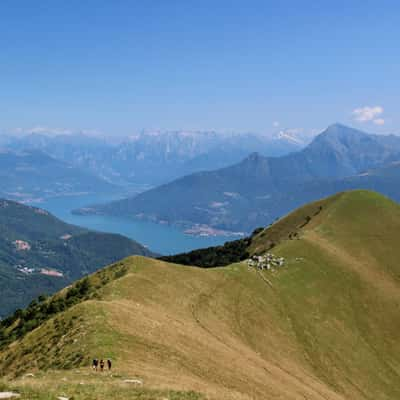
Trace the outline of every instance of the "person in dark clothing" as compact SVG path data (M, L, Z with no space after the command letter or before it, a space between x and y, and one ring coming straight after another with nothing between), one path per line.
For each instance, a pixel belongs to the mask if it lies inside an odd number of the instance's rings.
M104 370L104 361L102 358L100 361L100 369L102 373Z
M110 359L108 359L107 362L108 370L111 370L112 366L112 363Z
M95 359L93 359L92 366L93 370L97 371L98 367L98 361L95 357Z

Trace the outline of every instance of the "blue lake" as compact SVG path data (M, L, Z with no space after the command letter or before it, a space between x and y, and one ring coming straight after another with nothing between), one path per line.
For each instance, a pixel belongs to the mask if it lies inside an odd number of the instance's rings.
M105 216L88 216L72 215L71 210L92 204L101 203L117 199L119 197L103 196L83 195L85 196L71 196L52 198L39 203L33 203L32 205L45 209L64 221L73 224L99 231L117 233L124 235L139 242L152 250L161 254L172 254L189 251L194 249L212 246L221 244L230 239L225 237L201 237L188 235L176 227L149 222L130 219Z

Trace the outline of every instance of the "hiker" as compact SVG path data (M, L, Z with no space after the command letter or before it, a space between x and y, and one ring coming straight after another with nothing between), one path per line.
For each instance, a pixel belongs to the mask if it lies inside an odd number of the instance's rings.
M104 370L104 361L102 358L100 361L100 369L102 373Z
M112 363L110 359L108 359L107 362L108 370L111 370L112 366Z
M95 357L95 359L93 359L92 365L92 369L96 371L97 371L98 367L98 361Z

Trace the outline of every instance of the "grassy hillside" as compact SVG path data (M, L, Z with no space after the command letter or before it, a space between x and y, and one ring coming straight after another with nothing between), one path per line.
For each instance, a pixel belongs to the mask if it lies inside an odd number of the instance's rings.
M120 235L95 232L65 223L42 209L27 206L7 200L0 200L0 317L4 317L17 308L25 306L35 297L41 294L54 292L79 278L119 259L133 254L148 255L153 254L138 243Z
M282 241L288 239L294 239L298 238L299 231L303 228L324 209L342 194L308 204L298 209L266 228L258 228L249 236L239 240L226 242L225 244L174 255L160 257L159 259L165 261L184 265L195 266L205 268L211 268L224 266L247 259L252 255L260 255L273 248Z
M244 262L222 268L204 269L186 267L140 257L129 258L90 277L87 293L73 302L61 312L49 317L37 328L0 350L0 370L4 376L3 387L33 393L41 400L40 391L60 396L60 391L77 399L105 399L110 390L126 399L127 379L139 379L146 395L132 391L132 398L193 398L224 399L391 400L400 398L400 343L397 338L400 327L400 277L398 237L400 230L400 206L373 192L357 191L339 194L294 212L254 238L250 251L260 253L271 246L271 234L275 235L273 253L286 259L285 267L263 272L248 268ZM95 357L113 357L115 369L113 374L105 373L103 380L89 370L90 358ZM18 319L8 322L7 335L13 334L19 325ZM106 392L86 396L92 385ZM23 378L27 372L33 372L35 377ZM67 297L68 288L59 297Z

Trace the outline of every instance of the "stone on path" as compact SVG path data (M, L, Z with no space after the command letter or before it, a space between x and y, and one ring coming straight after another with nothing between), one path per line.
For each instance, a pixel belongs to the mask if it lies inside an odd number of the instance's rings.
M57 399L60 400L69 400L69 398L64 396L58 396Z
M0 392L0 399L5 399L16 398L20 397L20 394L12 392Z
M125 379L124 382L127 383L131 383L139 385L142 385L142 381L137 379Z

